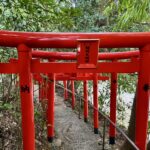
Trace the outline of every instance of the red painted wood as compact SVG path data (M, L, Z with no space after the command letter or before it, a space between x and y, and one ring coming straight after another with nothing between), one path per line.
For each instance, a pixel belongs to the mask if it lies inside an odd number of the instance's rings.
M68 98L67 85L67 81L65 80L63 81L64 85L64 100L67 100Z
M28 46L34 48L76 48L77 46L77 40L80 39L99 39L101 44L100 47L103 48L116 48L133 47L137 48L138 47L142 47L147 44L150 43L150 33L148 32L122 32L114 33L116 32L106 33L60 33L56 33L48 32L50 33L38 32L23 32L7 31L1 30L0 33L0 46L16 47L20 44L24 43Z
M117 73L112 73L111 76L111 86L110 101L110 118L113 123L116 124L116 111L117 95ZM110 139L110 144L115 144L116 129L115 128L111 123L110 125L109 135Z
M138 90L136 104L136 121L135 138L135 142L137 146L138 146L140 150L146 150L147 141L147 137L148 121L149 102L150 98L150 45L146 45L148 46L143 47L140 52L140 67L138 79Z
M32 57L39 58L46 58L44 59L52 58L58 60L76 60L77 58L77 53L73 52L52 52L37 50L33 51L32 52ZM133 51L119 52L107 52L103 53L105 52L98 53L98 59L101 60L106 60L121 59L128 59L134 57L139 57L139 53L141 53L137 50L131 50Z
M94 113L93 115L94 119L94 133L97 134L98 134L99 120L98 115L99 117L98 112L98 108L99 110L98 105L98 83L97 74L95 74L93 82L93 99Z
M114 72L119 73L131 73L138 72L139 70L139 64L138 60L137 62L102 62L98 63L97 68L95 69L78 69L76 65L77 64L72 62L68 63L62 63L58 62L52 63L39 63L32 61L31 69L32 73L63 73L61 72L66 73L103 73L101 72L110 73ZM49 68L51 69L46 69Z
M99 43L99 39L95 39L91 40L87 39L81 39L83 40L78 40L78 45L77 60L77 68L96 68L97 66L98 59Z
M89 80L93 80L93 75L90 75L90 74L87 76L81 76L73 77L70 75L57 75L56 73L56 81L60 81L73 80L79 80L77 81L82 80L80 81L84 80L82 81ZM98 76L98 80L104 80L102 81L106 80L109 80L109 77L105 76Z
M0 73L4 73L8 74L19 73L19 67L17 63L0 63Z
M20 87L21 104L22 122L22 129L23 145L23 149L26 150L35 150L35 145L34 138L35 140L34 122L34 114L33 97L33 87L31 69L31 49L27 47L24 45L19 45L18 48L18 52L19 62L18 60L19 65L19 69Z
M47 116L47 127L48 141L51 142L53 141L54 135L54 109L55 93L55 74L53 73L54 74L49 74L48 77L49 77L48 88L48 101Z

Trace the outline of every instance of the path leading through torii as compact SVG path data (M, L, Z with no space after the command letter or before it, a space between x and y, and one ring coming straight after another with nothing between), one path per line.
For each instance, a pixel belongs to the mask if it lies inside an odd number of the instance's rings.
M62 97L61 97L56 94L55 98L55 126L56 132L58 135L58 139L59 137L62 141L62 146L64 150L97 150L101 149L101 145L99 145L100 136L93 133L93 128L92 128L86 123L78 118L78 115L73 112L71 108L72 107L67 107Z
M103 73L111 73L111 85L117 85L117 75L121 73L138 73L138 90L136 104L135 135L135 139L133 143L123 132L124 136L135 149L140 150L146 150L147 140L149 102L150 94L150 71L147 66L150 66L150 32L134 32L104 33L58 33L50 32L46 33L42 32L25 32L3 31L0 31L0 47L9 47L16 48L18 53L17 61L0 62L0 74L18 74L19 76L20 95L22 120L22 132L23 150L35 150L35 132L34 115L33 90L32 74L47 74L48 80L49 80L47 90L50 93L45 95L48 100L47 115L47 135L49 143L53 141L54 133L54 103L55 81L57 81L57 74L74 74L78 75L79 73L88 74L93 73L93 107L94 105L93 114L93 122L94 133L98 133L99 126L98 109L98 74ZM73 48L77 49L75 60L74 62L63 62L65 61L57 62L58 58L47 57L47 62L42 62L38 59L35 59L32 52L36 48L69 48L71 53ZM117 58L106 59L103 59L106 61L99 61L99 49L108 48L128 48L138 48L138 56L134 57L131 53L129 58L123 58L117 55ZM110 111L110 120L107 118L111 123L110 125L109 140L111 144L115 143L116 132L115 131L116 118L117 86L111 86ZM69 60L72 60L72 57L69 53ZM114 53L106 54L110 57ZM127 59L127 61L120 61L120 59ZM74 91L74 84L72 84L72 91ZM44 59L41 55L37 58ZM74 106L74 100L72 100L72 106ZM118 55L124 56L122 52ZM90 80L88 79L82 78L82 80ZM88 118L84 116L85 121ZM72 79L76 81L78 78ZM125 82L129 79L125 79ZM44 53L46 57L48 56ZM67 78L66 80L71 80Z

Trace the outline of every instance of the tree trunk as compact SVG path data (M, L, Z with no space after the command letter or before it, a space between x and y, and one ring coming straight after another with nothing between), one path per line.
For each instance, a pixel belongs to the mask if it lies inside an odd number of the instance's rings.
M131 113L130 122L129 120L128 134L129 137L133 142L135 138L135 116L136 102L136 93L135 95L132 108ZM126 140L123 145L122 144L121 150L136 150L132 147L134 146L130 146L132 145Z
M132 108L131 113L129 124L128 131L128 135L130 139L134 142L135 140L135 123L136 113L135 115L136 109L136 103L137 91L136 91L134 99ZM135 150L133 146L126 140L122 146L121 146L120 150ZM147 150L150 150L150 140L147 145Z
M150 140L147 145L147 150L150 150Z

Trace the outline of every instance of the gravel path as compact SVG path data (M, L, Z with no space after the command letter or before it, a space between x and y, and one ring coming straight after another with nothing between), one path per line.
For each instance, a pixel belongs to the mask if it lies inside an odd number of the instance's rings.
M56 95L55 110L55 129L57 133L58 137L62 142L62 149L65 150L100 150L101 148L102 147L98 144L100 139L99 135L95 135L92 128L82 120L79 119L77 114L74 113L70 107L67 107L63 100L60 96Z

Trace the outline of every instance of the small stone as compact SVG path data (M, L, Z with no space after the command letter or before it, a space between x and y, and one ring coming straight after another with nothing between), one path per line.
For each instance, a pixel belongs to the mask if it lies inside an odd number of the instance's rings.
M110 149L110 145L109 144L105 144L105 150L109 150Z
M62 143L61 139L56 139L54 144L55 144L56 147L60 147L62 144Z
M18 124L16 122L12 122L12 125L15 126Z
M98 145L102 145L103 143L103 142L100 138L98 141Z

